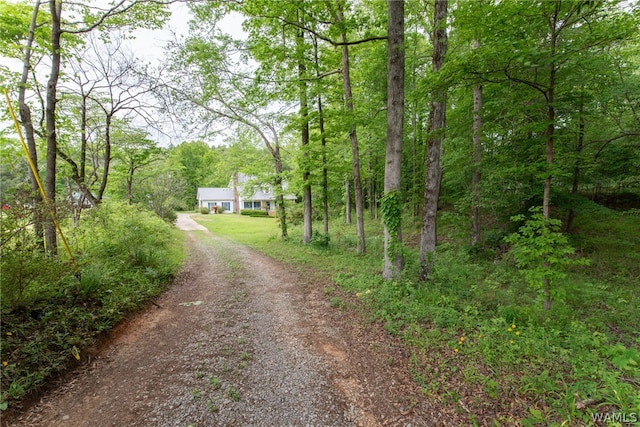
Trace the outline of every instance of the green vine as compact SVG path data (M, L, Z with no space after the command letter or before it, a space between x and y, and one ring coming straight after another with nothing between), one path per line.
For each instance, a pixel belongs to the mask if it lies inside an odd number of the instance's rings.
M391 234L397 234L400 225L401 213L399 191L389 191L380 199L380 207L383 223L387 228Z

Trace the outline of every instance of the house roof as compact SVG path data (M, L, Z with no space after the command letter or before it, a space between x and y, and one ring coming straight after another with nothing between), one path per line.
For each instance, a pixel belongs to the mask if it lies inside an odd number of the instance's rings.
M245 199L250 200L275 200L275 196L273 193L269 192L265 192L258 190L260 191L255 192L251 197L248 197Z
M197 196L198 200L233 200L234 197L232 188L198 188L197 192Z
M243 189L246 183L255 178L255 177L239 173L237 174L238 184L239 198L243 200L266 201L276 200L275 194L271 190L271 185L255 186L253 189L257 190L249 197L247 197L246 192L243 196ZM197 197L200 201L204 200L223 201L234 200L233 185L233 177L229 184L229 188L212 188L200 187L197 191ZM294 200L296 199L295 195L287 194L283 198L290 200ZM283 183L283 187L286 192L287 187L286 183Z

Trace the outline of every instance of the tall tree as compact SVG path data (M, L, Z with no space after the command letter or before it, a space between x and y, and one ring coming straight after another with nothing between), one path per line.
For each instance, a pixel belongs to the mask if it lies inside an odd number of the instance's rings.
M122 125L116 127L112 137L115 142L114 158L116 161L116 168L124 175L125 193L125 198L129 204L133 204L134 186L134 180L142 169L157 162L161 158L162 150L158 147L156 142L150 139L145 131L132 127L128 121L119 124Z
M36 142L35 136L36 132L33 123L31 109L26 100L27 87L29 76L32 70L31 63L36 31L38 24L38 15L40 11L40 1L38 0L34 5L29 26L29 30L27 38L24 44L23 56L22 73L19 86L19 94L18 98L20 119L23 127L30 159L37 172L38 169L38 162ZM42 212L42 197L38 187L37 179L33 171L29 170L31 186L32 200L35 218L33 222L37 245L44 250L44 242L43 238L44 234Z
M303 201L304 206L303 215L303 243L306 244L310 243L312 239L312 197L309 167L309 144L310 140L309 131L309 115L308 94L305 58L305 51L306 49L303 25L300 19L300 10L296 10L296 18L300 26L296 31L296 51L299 85L301 133L302 167Z
M49 0L50 29L50 42L47 47L50 58L44 106L44 113L46 148L46 160L45 193L49 201L48 210L52 213L45 221L44 226L45 242L47 251L53 254L57 254L57 243L56 228L53 219L56 215L56 174L58 147L57 111L59 98L58 93L58 86L62 70L64 49L63 42L74 39L74 35L78 35L90 33L98 28L117 23L122 27L128 26L157 27L167 15L162 6L163 2L156 4L140 1L122 1L106 9L89 4L56 0ZM71 20L63 20L63 9L71 12L69 16ZM82 21L78 22L71 21L76 16L83 16ZM139 19L144 11L148 12L144 20ZM29 50L25 50L25 58L30 54ZM30 62L25 59L25 65ZM40 6L39 1L36 6Z
M443 66L448 46L447 25L447 18L448 0L434 0L432 70L439 78L431 94L432 99L429 117L429 135L427 143L426 170L420 250L421 276L426 279L435 265L435 257L437 233L437 213L442 173L441 159L442 145L445 133L447 85L440 71Z
M328 196L329 192L328 185L328 174L327 151L327 139L325 129L325 120L322 99L322 93L320 89L316 90L318 118L318 125L320 134L322 150L321 156L322 160L322 194L323 216L323 230L326 237L329 233L329 203ZM319 86L320 80L320 68L318 50L318 42L317 37L313 36L314 54L314 64L316 72L316 82Z
M361 173L359 145L356 126L354 122L354 108L350 66L348 37L345 25L344 6L344 0L336 0L336 8L334 12L334 18L337 25L341 28L340 33L340 42L342 46L342 72L345 103L350 116L349 131L349 138L351 143L352 153L353 179L355 200L356 220L356 225L358 241L357 249L358 253L363 254L366 252L366 245L364 223L364 202Z
M388 0L388 54L387 87L387 132L383 206L382 204L384 227L384 266L383 277L388 280L398 277L404 267L404 258L402 253L401 206L401 200L399 192L401 188L402 149L404 121L404 84L405 62L404 29L404 0Z
M473 147L472 162L471 202L471 245L475 246L479 244L481 239L481 192L480 187L482 171L481 172L482 156L482 140L483 120L482 116L483 90L482 84L477 82L473 87L473 130L472 143ZM474 50L479 47L479 43L477 39L473 41Z
M76 87L77 96L62 100L63 107L77 101L79 105L70 108L81 113L78 121L80 146L69 146L63 143L58 143L58 155L66 161L72 172L71 177L80 191L93 206L102 202L107 187L112 156L113 142L111 137L113 124L119 115L137 116L147 118L149 108L142 101L152 88L144 87L136 75L137 63L132 53L123 46L123 38L113 37L109 43L104 44L89 34L85 46L75 54L83 60L76 63L72 61L69 65L73 72L72 80ZM88 153L91 134L90 122L95 122L93 127L100 130L93 132L93 138L101 140L100 152ZM90 153L101 158L92 164L94 170L88 171L87 157Z
M201 34L194 34L175 51L173 72L162 84L164 91L161 95L167 109L180 114L176 107L188 110L192 114L182 114L188 124L195 126L209 125L215 121L241 125L252 130L260 138L271 155L274 168L273 183L282 238L288 238L286 211L284 200L284 165L282 160L280 138L281 126L278 120L285 114L281 110L275 111L275 105L270 99L271 81L259 81L246 77L253 72L239 63L245 59L234 56L235 43L227 38L203 39ZM199 115L193 115L193 106L198 107Z
M51 17L51 65L49 77L47 84L45 114L47 148L46 163L45 193L49 204L48 209L52 215L45 220L45 228L44 226L46 247L49 252L55 254L57 250L57 240L56 229L53 218L56 214L56 170L57 150L56 117L57 89L61 66L61 43L62 29L61 24L62 6L63 2L58 2L51 0L49 2L49 9Z

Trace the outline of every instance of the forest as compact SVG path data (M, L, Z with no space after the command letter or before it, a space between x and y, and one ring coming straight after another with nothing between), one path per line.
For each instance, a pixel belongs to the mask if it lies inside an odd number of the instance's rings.
M278 195L277 234L277 246L236 237L288 262L324 266L339 288L358 297L374 320L413 348L414 378L437 403L455 406L463 393L478 393L477 406L466 412L489 414L470 422L529 425L581 425L598 412L637 415L640 409L640 12L638 1L600 0L396 0L188 1L189 27L166 42L163 60L145 63L130 49L135 31L163 28L176 5L171 1L0 1L0 87L4 93L0 134L2 389L0 407L3 411L71 364L84 347L165 289L183 261L182 235L171 226L178 211L195 211L198 187L225 187L233 173L242 172L272 186ZM223 31L221 24L233 16L243 23L233 34ZM342 310L345 302L327 290L327 296ZM296 202L284 202L284 192L296 194Z

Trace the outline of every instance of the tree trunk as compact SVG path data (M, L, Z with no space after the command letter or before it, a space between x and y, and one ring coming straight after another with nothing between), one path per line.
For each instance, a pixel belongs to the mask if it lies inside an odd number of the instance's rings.
M35 133L33 125L31 111L26 101L26 86L31 66L31 58L33 42L35 35L35 31L40 4L39 0L35 4L30 24L28 36L24 50L23 67L19 89L19 95L18 99L20 119L25 132L25 136L30 158L37 172L38 169L37 149L35 139ZM43 209L43 201L35 174L30 168L29 173L32 194L31 199L33 206L33 219L36 244L39 250L44 250Z
M357 250L360 255L366 253L366 249L364 223L364 205L361 174L359 147L356 129L351 116L349 128L349 134L352 150L352 159L355 201L356 215L356 225L358 240ZM350 75L349 50L348 48L346 31L344 29L341 34L342 50L342 71L346 105L350 115L354 113L352 90ZM344 23L344 16L342 10L342 6L339 2L338 7L338 15L340 23Z
M296 42L298 50L298 67L299 87L301 126L302 163L303 199L304 206L303 217L303 243L306 244L310 243L312 239L312 198L310 176L308 161L309 135L308 101L307 86L305 79L306 68L303 57L304 49L304 33L300 28L297 32Z
M329 215L328 192L328 173L326 145L327 142L325 134L324 119L321 92L322 91L318 90L317 101L319 129L321 138L322 152L322 191L323 213L323 230L326 237L329 233ZM320 82L320 76L317 39L314 36L313 40L314 44L314 62L315 64L317 81Z
M111 112L106 115L105 130L105 145L103 172L100 185L96 199L99 204L102 200L106 189L111 158L111 125L113 116Z
M81 93L81 111L80 134L81 138L80 161L80 166L66 153L61 150L59 146L57 149L57 153L71 168L71 178L75 183L80 191L86 199L90 202L92 206L96 206L99 204L99 200L91 192L89 185L86 181L86 168L87 138L87 96L83 93ZM82 211L82 206L79 206L79 210Z
M233 212L237 214L240 214L239 196L238 189L238 172L234 171L232 175L232 181L233 189L232 187L233 195L233 204L234 202Z
M56 214L56 172L57 150L56 118L57 86L60 72L61 60L61 22L62 2L57 2L54 0L49 1L51 17L51 70L47 86L46 99L45 117L47 136L47 150L46 169L45 192L48 199L48 207L51 215L45 222L45 238L47 251L52 254L57 254L57 239L54 218Z
M327 164L326 141L324 125L324 121L321 97L322 96L318 95L318 100L319 126L321 135L322 151L322 190L323 212L323 224L325 237L329 234L329 215L328 192L328 169Z
M345 223L350 225L352 221L351 216L352 209L351 204L351 194L350 185L351 181L349 177L345 180Z
M551 60L549 66L549 85L546 92L547 114L546 145L546 157L547 175L544 186L543 203L543 216L547 221L550 217L550 202L552 175L553 152L554 146L555 116L555 108L554 104L555 100L556 66L555 59L557 36L557 28L556 30L558 2L556 5L556 12L550 23L550 38Z
M285 240L288 238L288 234L286 216L286 211L282 176L283 170L282 162L280 154L280 148L278 136L273 125L267 125L271 130L273 137L273 143L271 143L258 126L253 126L261 136L274 161L274 165L276 176L274 181L275 187L277 209L282 239Z
M481 176L482 148L482 135L483 121L482 116L483 94L483 88L481 84L476 84L473 89L474 108L473 121L473 153L472 157L471 214L471 245L475 246L479 244L481 240L481 192L480 188ZM474 40L473 46L476 50L479 46L479 42Z
M580 171L582 151L584 146L584 138L585 122L583 114L584 108L584 97L582 94L581 99L579 113L579 127L576 148L576 157L572 177L572 190L571 192L574 196L578 194L580 175ZM575 219L575 212L573 208L570 208L567 217L565 228L565 232L568 233L571 231L574 219Z
M132 191L133 183L134 179L134 175L136 168L133 160L130 160L129 163L126 178L126 191L127 203L132 206L132 196L133 198Z
M392 215L401 216L401 210L399 193L401 188L402 149L404 117L404 78L405 64L404 41L404 0L388 0L388 49L387 104L387 133L384 182L385 202L395 204ZM404 258L402 252L402 241L401 218L389 218L389 222L385 218L385 211L388 215L390 206L382 207L384 223L384 266L383 277L387 280L398 278L404 269Z
M58 147L57 153L62 159L68 163L71 168L71 179L75 182L83 196L90 202L92 206L96 206L99 204L99 200L92 194L85 180L84 176L83 169L79 170L77 165L73 159L69 155L64 152Z
M375 219L375 206L376 202L375 195L375 182L374 161L372 153L370 147L367 151L367 166L368 176L366 180L366 195L365 199L369 205L365 207L368 208L369 214L369 219Z
M543 203L543 215L546 221L550 219L550 204L552 175L552 171L555 125L555 95L556 69L555 58L557 38L557 31L556 27L559 4L560 3L556 2L556 11L550 23L550 36L551 60L549 66L549 85L546 93L547 111L546 148L546 157L547 175L544 186ZM551 295L549 278L544 278L544 292L545 296L544 305L544 310L549 310L551 307Z
M441 80L433 90L429 122L429 135L427 143L425 185L420 250L421 276L424 281L435 266L435 252L437 237L437 215L442 169L440 161L445 129L446 115L446 86ZM434 73L438 73L443 65L447 49L447 38L446 21L448 0L435 0L434 7L434 25L432 65Z
M288 234L286 218L286 212L282 179L282 174L283 170L279 150L279 146L276 145L273 155L276 173L275 185L276 187L276 199L278 207L278 214L282 239L288 239Z

